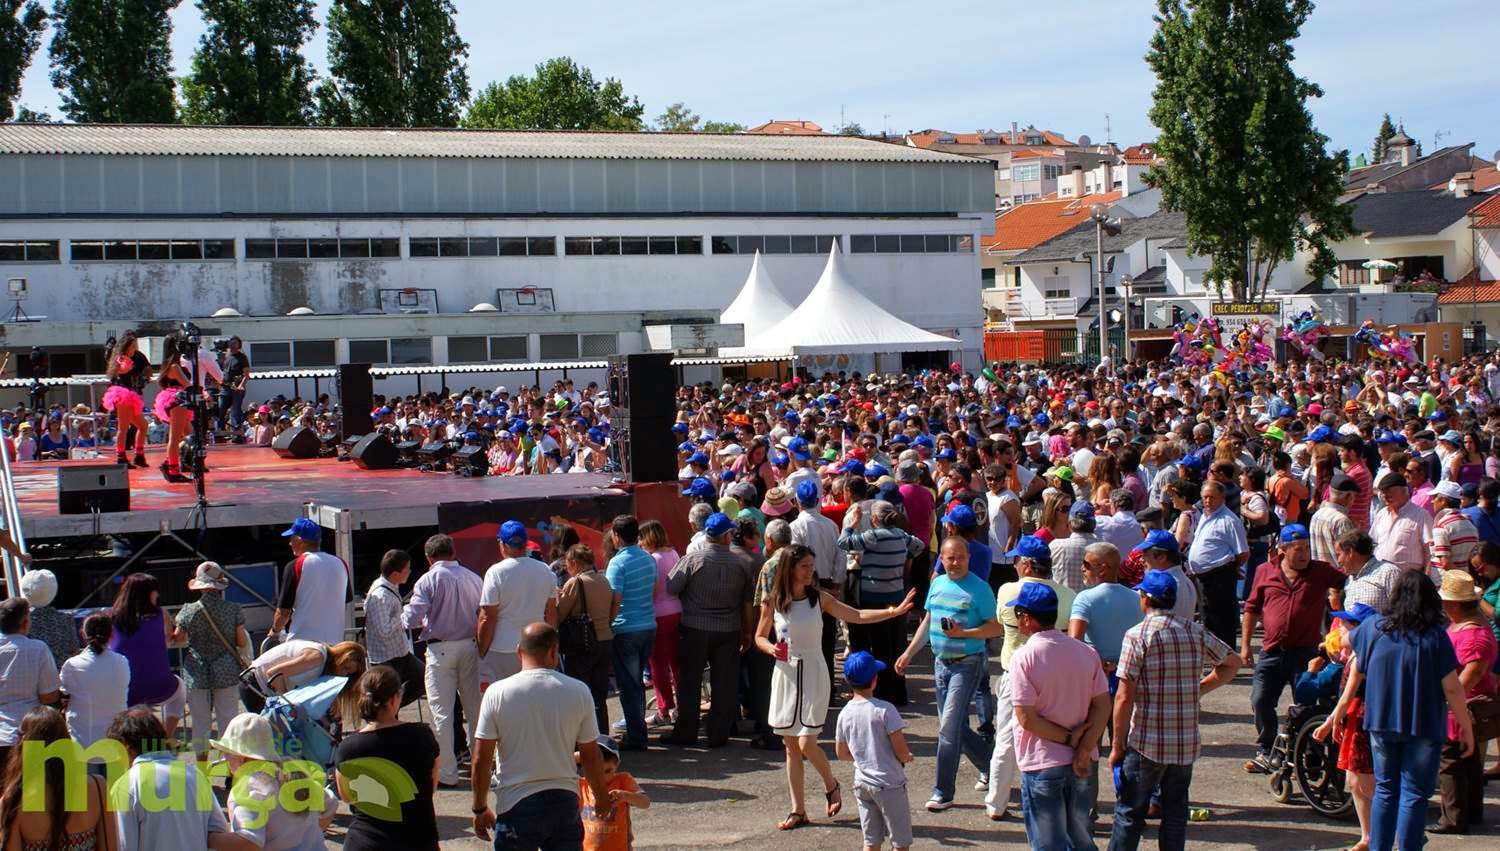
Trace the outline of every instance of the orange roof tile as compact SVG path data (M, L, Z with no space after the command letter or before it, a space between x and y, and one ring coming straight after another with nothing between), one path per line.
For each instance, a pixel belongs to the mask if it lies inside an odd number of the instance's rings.
M1447 286L1439 296L1438 303L1442 305L1460 305L1475 302L1485 303L1490 302L1500 302L1500 281L1486 281L1478 280L1478 270L1474 269L1457 281Z
M758 134L783 135L823 135L823 129L817 123L807 120L771 120L761 125L747 129L745 133Z
M1052 148L1031 148L1024 150L1011 152L1011 160L1034 158L1048 158L1061 156L1060 152Z
M1500 193L1481 203L1470 210L1469 214L1473 219L1471 227L1478 229L1500 228Z
M1094 204L1110 204L1122 198L1122 192L1117 191L1109 193L1088 195L1079 198L1059 199L1052 195L1019 205L996 216L996 233L981 242L985 251L1020 251L1032 248L1069 230L1087 218L1089 209Z
M1472 170L1474 178L1474 192L1486 192L1500 186L1500 169L1495 165L1488 165L1476 167ZM1435 190L1448 190L1451 178L1446 178L1430 187Z
M1023 138L1013 138L1009 131L995 131L991 133L956 133L930 128L919 132L906 134L908 140L914 147L927 148L940 142L947 144L965 144L976 145L987 144L983 137L992 135L998 137L998 144L1023 144ZM1075 144L1060 134L1050 131L1039 131L1045 143L1052 146L1071 146Z
M1126 148L1121 155L1124 162L1128 164L1154 164L1158 159L1153 146L1149 143L1143 143Z

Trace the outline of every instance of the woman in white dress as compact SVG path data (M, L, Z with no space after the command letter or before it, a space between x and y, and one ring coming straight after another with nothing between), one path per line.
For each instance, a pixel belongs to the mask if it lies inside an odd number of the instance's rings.
M841 789L817 740L826 718L832 686L822 651L822 613L852 624L871 624L906 615L914 605L915 591L909 592L901 604L883 609L856 610L816 587L814 552L804 545L794 545L779 551L771 593L762 611L755 638L757 649L777 659L772 673L769 723L775 733L783 738L786 754L786 769L792 808L778 828L786 831L808 824L804 800L804 759L810 761L824 783L828 817L833 818L842 808ZM775 643L767 637L774 629Z

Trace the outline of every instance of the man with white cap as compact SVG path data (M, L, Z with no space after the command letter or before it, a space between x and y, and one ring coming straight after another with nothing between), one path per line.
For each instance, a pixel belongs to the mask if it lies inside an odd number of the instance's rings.
M1441 572L1454 569L1469 570L1470 558L1479 546L1478 533L1473 523L1461 513L1462 488L1457 482L1446 480L1439 483L1432 491L1433 522L1431 556L1434 581L1441 582Z
M21 594L31 606L31 626L29 636L46 644L58 666L78 652L80 646L77 626L72 617L58 610L51 605L55 598L58 588L57 578L50 570L38 569L26 572L21 579L20 586Z
M328 787L323 787L323 805L319 810L306 805L306 783L299 786L305 791L297 799L301 806L290 808L283 805L280 763L287 757L278 751L271 723L266 717L252 713L241 713L229 721L221 737L209 743L224 756L232 780L227 806L231 832L254 843L256 847L304 851L324 848L324 832L338 812L338 799Z

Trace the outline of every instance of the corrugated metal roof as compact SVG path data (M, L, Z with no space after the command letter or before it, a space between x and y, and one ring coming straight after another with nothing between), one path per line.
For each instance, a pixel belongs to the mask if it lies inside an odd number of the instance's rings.
M852 137L735 134L461 130L457 129L311 128L77 124L0 124L0 154L43 154L171 156L400 157L535 159L588 159L930 163L964 163L994 167L989 161Z

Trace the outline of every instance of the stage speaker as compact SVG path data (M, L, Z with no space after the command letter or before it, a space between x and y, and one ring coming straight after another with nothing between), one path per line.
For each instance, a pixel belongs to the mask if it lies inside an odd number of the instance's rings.
M323 444L315 430L304 427L294 427L286 430L274 438L272 448L279 457L297 459L311 459L317 457Z
M370 364L365 363L339 364L336 379L335 395L340 406L342 418L342 433L346 436L368 434L374 429L371 413L373 408L373 380L370 374Z
M466 445L455 451L451 459L454 472L463 476L480 477L488 475L489 465L486 447L477 445Z
M127 465L108 464L57 468L58 509L60 514L81 514L95 512L128 512L130 508L130 489Z
M618 463L625 480L633 482L671 482L677 479L676 442L670 428L675 418L676 381L669 353L644 353L609 358L608 377L613 416L610 442L618 449Z
M370 470L379 470L394 469L398 466L399 454L394 445L386 435L380 432L373 432L362 437L354 446L350 454L355 465L361 469Z

